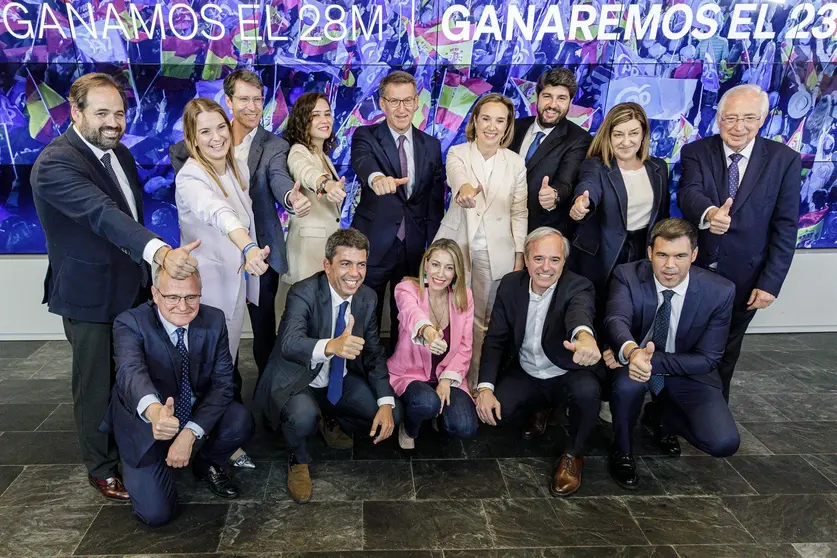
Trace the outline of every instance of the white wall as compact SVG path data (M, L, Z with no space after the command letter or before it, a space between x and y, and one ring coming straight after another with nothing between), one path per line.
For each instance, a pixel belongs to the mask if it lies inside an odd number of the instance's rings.
M837 250L797 251L791 270L779 298L769 310L759 312L748 331L755 333L837 331ZM43 293L43 281L47 265L46 256L0 256L0 340L21 339L65 339L60 317L48 313L45 306L40 303ZM249 321L245 326L245 333L250 331ZM389 320L384 317L385 326Z

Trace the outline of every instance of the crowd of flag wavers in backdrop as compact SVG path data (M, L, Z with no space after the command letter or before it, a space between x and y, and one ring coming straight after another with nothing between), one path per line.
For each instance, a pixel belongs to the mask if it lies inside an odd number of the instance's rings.
M0 74L0 253L45 253L45 242L32 201L28 174L41 149L70 126L69 85L81 74L100 70L124 78L128 95L127 128L123 140L136 158L144 187L146 224L172 245L180 241L174 198L174 177L167 148L183 138L181 115L187 101L199 95L223 102L222 78L238 66L257 70L266 86L264 128L281 135L291 106L304 91L324 91L333 106L338 143L332 157L351 190L343 209L343 225L350 224L358 190L348 156L354 129L383 120L376 93L379 82L391 69L404 69L416 75L420 100L413 124L441 139L443 150L465 141L465 122L477 98L492 90L513 99L519 117L536 113L535 80L547 67L562 66L573 70L580 85L568 118L594 134L608 109L620 101L640 101L651 120L651 152L670 163L674 215L682 145L717 132L717 102L726 90L741 83L756 83L769 93L769 111L760 135L788 144L801 153L803 164L800 198L798 248L837 247L837 174L835 168L837 129L837 41L792 32L808 12L793 9L794 2L770 4L764 25L776 38L728 40L731 10L724 2L716 18L720 31L708 39L649 37L609 41L551 35L532 41L519 34L506 41L483 35L475 40L450 40L441 30L443 12L453 1L371 0L326 4L311 0L260 0L245 24L235 0L212 0L214 24L193 20L184 10L168 18L172 2L165 2L161 12L182 37L204 30L190 39L177 38L170 29L132 32L138 13L150 22L158 0L18 0L0 0ZM536 20L557 4L567 30L573 0L475 0L468 3L472 29L488 5L497 10L500 26L505 26L503 6L534 7ZM332 40L322 29L328 18L348 27L375 23L374 32ZM73 6L88 26L67 19L67 5ZM127 37L113 25L115 15L129 30ZM208 40L220 24L226 29L222 39ZM189 4L197 13L208 1L196 0ZM638 1L640 12L647 13L653 2ZM684 0L697 9L702 0ZM604 3L587 1L598 10ZM814 10L826 3L813 2Z

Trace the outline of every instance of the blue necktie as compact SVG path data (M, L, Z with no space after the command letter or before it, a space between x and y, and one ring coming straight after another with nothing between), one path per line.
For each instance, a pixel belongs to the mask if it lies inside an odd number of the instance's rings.
M528 164L528 162L537 150L542 140L546 135L542 132L538 131L535 136L525 156L525 160Z
M332 405L336 405L342 396L343 386L343 378L345 367L345 359L341 357L335 356L331 359L329 375L329 382L327 394L327 399ZM346 324L345 319L345 312L348 305L348 301L344 301L339 308L335 326L334 338L338 337L344 332Z
M730 155L731 163L728 169L728 187L729 197L734 199L737 193L739 186L739 171L738 162L744 157L739 153L734 153ZM726 201L721 199L722 203Z
M175 403L175 416L179 421L181 430L191 418L192 394L189 375L190 361L188 352L184 340L185 328L178 328L176 331L178 338L176 347L182 358L180 383L178 396Z
M662 292L664 299L662 304L655 315L653 326L653 341L655 345L655 351L661 351L665 353L671 315L671 298L675 294L673 290L667 289ZM664 384L664 377L661 375L652 375L649 380L649 384L652 394L657 395L662 391Z

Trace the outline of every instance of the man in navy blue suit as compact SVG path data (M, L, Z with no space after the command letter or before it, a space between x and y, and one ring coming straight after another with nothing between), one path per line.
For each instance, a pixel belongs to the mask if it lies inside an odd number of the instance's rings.
M130 495L134 511L140 520L150 525L161 525L169 521L175 509L176 491L171 468L184 468L192 461L194 475L206 480L212 493L224 498L237 498L238 490L222 467L233 453L250 438L254 429L254 418L245 407L234 400L233 366L223 312L213 307L200 305L201 283L197 272L184 280L175 280L158 268L152 289L153 300L119 315L114 322L114 356L117 373L105 426L112 429L120 452L124 484ZM202 438L207 439L192 458L195 441Z
M698 254L696 228L683 219L666 219L652 229L648 259L621 265L614 270L604 323L612 347L619 347L616 357L607 354L606 363L614 369L611 402L614 432L614 442L609 463L610 473L619 486L634 490L639 482L632 453L634 425L639 417L646 391L650 390L659 409L654 426L658 441L672 456L679 455L678 434L700 450L717 457L729 456L737 451L740 440L736 425L723 396L717 368L721 360L730 323L735 288L731 282L714 273L691 266Z
M678 197L678 204L684 217L700 228L698 265L711 269L735 283L736 292L729 336L719 369L724 395L728 401L732 375L741 350L744 335L757 310L767 308L778 296L792 261L796 244L801 180L801 160L799 154L784 144L757 136L768 112L768 95L755 85L741 85L730 89L720 100L717 117L720 134L686 145L682 152L682 175Z
M361 197L351 225L370 239L366 285L374 290L377 296L376 317L380 326L387 284L393 289L406 276L415 276L426 247L435 237L444 213L444 187L440 141L411 125L418 106L416 81L410 74L396 70L385 77L379 85L380 105L386 116L383 123L358 128L352 137L351 162L361 188ZM394 298L390 295L390 349L396 346L398 329L398 310Z

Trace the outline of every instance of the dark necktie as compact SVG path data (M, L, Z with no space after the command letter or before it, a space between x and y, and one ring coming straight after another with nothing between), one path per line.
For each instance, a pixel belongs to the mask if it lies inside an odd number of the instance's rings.
M100 159L105 167L108 174L115 184L124 198L125 196L112 164L110 153L104 153ZM150 272L146 263L141 261L140 265L141 271L141 285L143 288L148 286L150 281ZM128 207L130 212L130 203Z
M331 359L329 375L329 382L327 394L327 400L335 406L342 396L345 365L345 359L341 357L335 356ZM345 312L348 305L348 301L344 301L339 308L335 326L334 337L338 337L344 332L346 323L345 320Z
M178 328L176 331L178 339L176 347L181 357L181 371L179 391L175 404L175 416L179 421L179 425L181 430L191 418L192 394L189 375L190 361L189 355L184 340L185 328Z
M397 144L401 174L401 177L409 177L409 170L406 152L404 145L406 138L404 135L399 135ZM403 217L397 232L397 238L403 242L405 238L405 220ZM403 186L407 198L411 197L410 196L409 182Z
M538 131L535 136L526 154L525 158L525 162L528 163L531 158L537 150L542 140L545 136L544 132Z
M744 157L739 153L734 153L729 156L731 163L728 169L728 187L729 197L735 199L739 185L739 171L738 162ZM726 200L722 200L723 203Z
M672 290L668 289L663 291L663 302L657 311L654 319L653 328L653 335L652 339L655 345L655 351L659 351L666 352L666 347L669 329L671 314L671 300L675 292ZM662 391L664 384L664 377L661 375L652 375L649 380L649 384L652 394L657 395Z

